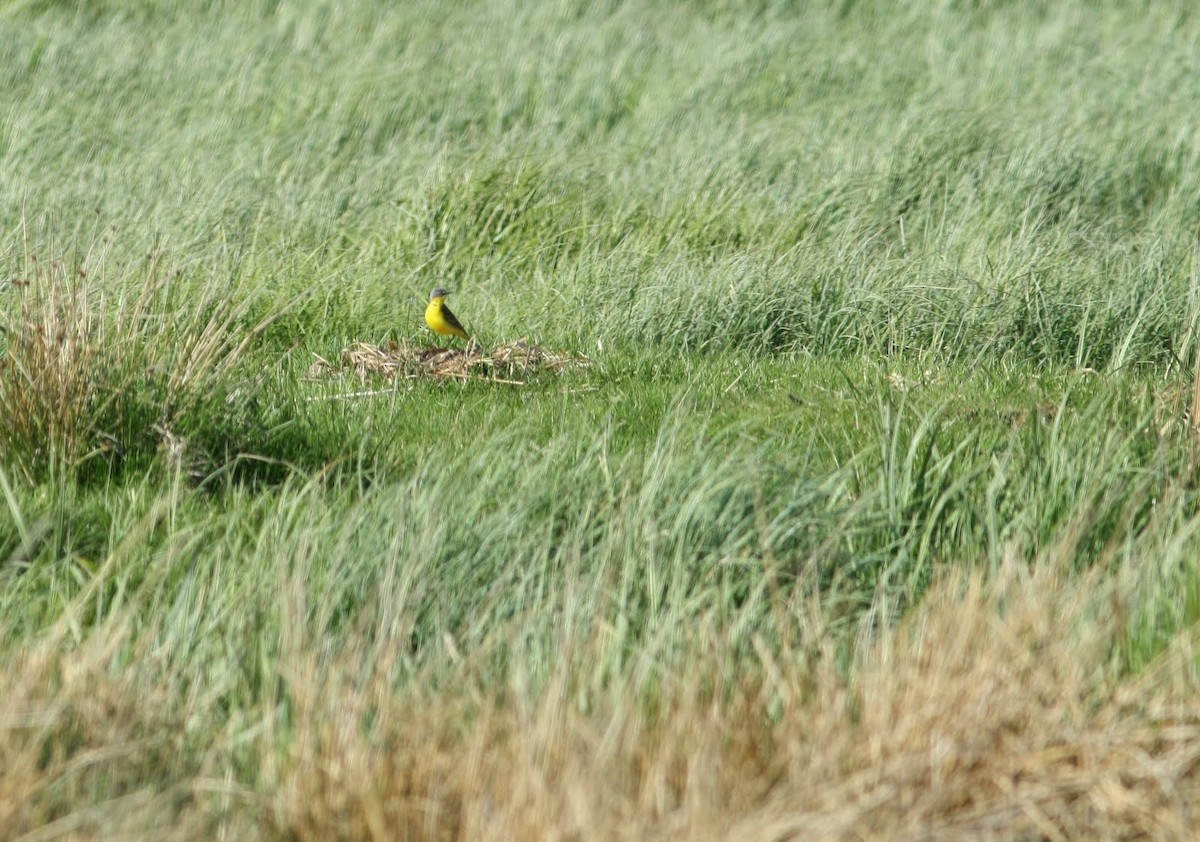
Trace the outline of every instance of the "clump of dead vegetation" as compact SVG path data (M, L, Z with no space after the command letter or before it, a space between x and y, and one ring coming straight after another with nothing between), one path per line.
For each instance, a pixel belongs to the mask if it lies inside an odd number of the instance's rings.
M520 339L514 342L498 345L488 351L473 340L463 349L428 346L412 346L406 343L389 342L385 345L357 343L343 350L336 360L331 361L319 356L308 372L309 379L320 379L343 373L352 373L365 380L372 377L414 379L422 378L472 380L521 386L544 373L558 374L569 368L586 366L591 362L586 356L555 351Z

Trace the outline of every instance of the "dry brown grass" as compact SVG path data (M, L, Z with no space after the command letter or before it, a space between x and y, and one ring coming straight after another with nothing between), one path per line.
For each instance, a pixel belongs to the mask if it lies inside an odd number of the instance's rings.
M412 379L423 378L472 380L520 386L542 373L559 373L568 368L584 366L590 362L585 356L550 350L521 339L514 342L499 345L487 351L473 341L463 349L429 346L417 347L395 342L384 345L357 343L343 350L336 361L330 361L318 356L308 373L310 379L319 379L345 372L352 372L362 380L371 377Z
M137 265L113 265L101 246L84 256L39 258L27 253L0 277L0 419L0 466L25 479L70 476L95 457L110 458L154 439L170 438L172 427L182 418L227 391L250 345L299 298L250 327L248 300L237 301L222 283L184 284L156 252Z
M90 299L82 277L72 277L72 270L58 259L42 264L31 258L28 273L9 279L9 297L15 299L12 315L4 321L0 342L0 406L6 421L0 428L0 448L11 454L29 454L25 459L11 460L27 476L31 471L31 463L40 459L59 465L76 465L94 445L93 424L99 404L105 400L104 375L98 370L103 363L104 327L95 301Z
M1070 581L1046 571L1022 576L1015 568L994 588L983 588L981 577L949 577L907 621L865 649L849 682L827 659L811 674L766 658L735 673L716 648L698 656L694 671L668 685L657 716L621 694L583 713L563 678L532 699L449 705L442 698L398 699L378 682L307 685L288 782L279 797L280 828L300 839L910 840L949 839L1191 839L1197 831L1193 814L1200 801L1200 712L1189 673L1190 641L1182 641L1142 680L1120 681L1106 669L1115 631L1103 614L1107 587ZM720 674L732 681L728 691L715 698L708 685ZM360 726L372 714L382 725L368 733ZM783 709L774 719L765 715L773 701Z
M199 838L199 816L189 793L190 779L175 763L183 737L179 724L167 717L169 688L161 686L139 695L136 679L111 676L107 668L112 652L89 646L64 656L54 644L36 645L6 661L0 705L0 838L22 840Z
M651 695L624 687L582 690L577 676L597 643L564 653L564 667L539 691L516 679L505 688L484 688L471 667L442 690L394 689L388 653L351 652L330 661L306 654L284 668L294 701L290 730L271 725L258 732L259 778L246 782L271 806L217 792L220 722L202 761L179 752L187 713L165 670L155 686L109 672L111 649L64 654L45 645L9 660L0 708L0 827L35 838L110 838L113 831L148 838L412 839L717 840L1192 839L1200 800L1200 717L1192 634L1180 639L1146 672L1135 679L1114 674L1110 656L1119 634L1124 601L1112 580L1070 578L1048 568L1029 572L1013 564L990 586L979 575L949 574L900 626L863 643L848 675L823 656L809 667L760 645L757 658L737 660L716 631L702 636L687 674L668 674Z
M1200 434L1200 365L1197 365L1196 371L1194 375L1191 393L1191 401L1189 409L1189 416L1192 426L1194 432Z

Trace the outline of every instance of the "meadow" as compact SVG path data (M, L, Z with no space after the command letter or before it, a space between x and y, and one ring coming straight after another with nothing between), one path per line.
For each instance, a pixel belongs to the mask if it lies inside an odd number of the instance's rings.
M383 3L4 0L0 5L0 839L476 839L685 840L1194 839L1200 804L1200 339L1199 16L1189 3L818 0ZM335 365L354 344L435 345L420 316L436 285L486 350L519 340L587 363L529 373L517 383L434 377L362 378Z

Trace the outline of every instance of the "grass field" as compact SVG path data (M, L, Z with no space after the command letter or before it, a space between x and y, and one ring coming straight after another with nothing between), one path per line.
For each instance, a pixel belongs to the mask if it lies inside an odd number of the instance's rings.
M956 1L393 3L0 0L0 837L18 839L486 839L709 840L1190 839L1200 832L1200 438L1200 122L1200 16L1186 3ZM432 286L453 288L452 307L486 349L522 340L587 364L523 373L519 383L311 372L355 344L432 345L420 315Z

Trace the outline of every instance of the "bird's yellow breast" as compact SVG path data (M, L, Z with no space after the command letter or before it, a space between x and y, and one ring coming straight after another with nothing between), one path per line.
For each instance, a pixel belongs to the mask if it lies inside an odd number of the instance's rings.
M454 315L445 304L445 296L432 298L425 311L425 319L428 326L434 331L439 334L469 339L468 335Z

